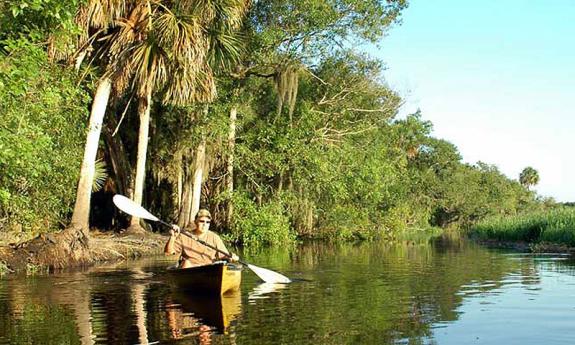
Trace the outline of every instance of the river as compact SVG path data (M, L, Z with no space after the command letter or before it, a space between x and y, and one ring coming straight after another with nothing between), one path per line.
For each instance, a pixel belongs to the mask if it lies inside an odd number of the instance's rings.
M575 262L570 256L559 254L532 254L488 249L466 241L436 241L431 243L406 242L397 244L373 243L327 245L315 244L243 254L245 261L280 272L298 281L287 285L267 286L248 270L244 270L241 291L213 301L178 293L161 279L161 272L174 261L163 256L38 276L13 275L0 278L0 344L523 344L574 344L575 337Z

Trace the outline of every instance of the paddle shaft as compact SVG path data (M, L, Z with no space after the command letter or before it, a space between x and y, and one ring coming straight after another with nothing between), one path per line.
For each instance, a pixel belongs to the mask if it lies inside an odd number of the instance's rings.
M219 253L231 259L232 255L210 244L202 240L201 240L191 233L187 231L183 230L179 231L185 235L189 237L203 245L214 250ZM249 265L241 260L239 260L237 261L244 265L247 266Z
M187 231L183 230L179 232L187 236L203 245L208 247L225 256L231 259L232 255L213 246L202 240L201 240L191 233ZM172 224L170 224L159 219L156 221L170 228L172 228ZM242 260L238 260L242 265L248 266L248 264Z
M187 236L193 240L197 241L207 247L212 249L221 254L231 259L233 256L229 253L224 252L224 251L213 246L205 241L200 240L199 238L190 232L185 230L180 230L180 234L181 233ZM166 226L170 228L171 229L172 228L172 224L164 222L163 220L159 219L158 218L157 222ZM243 261L244 260L238 260L239 263L245 266L248 266L248 263Z

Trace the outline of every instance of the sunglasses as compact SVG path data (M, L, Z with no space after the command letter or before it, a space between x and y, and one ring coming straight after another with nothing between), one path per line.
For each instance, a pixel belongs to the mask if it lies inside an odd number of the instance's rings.
M210 221L203 220L199 220L201 221L198 221L198 223L203 223L210 224Z

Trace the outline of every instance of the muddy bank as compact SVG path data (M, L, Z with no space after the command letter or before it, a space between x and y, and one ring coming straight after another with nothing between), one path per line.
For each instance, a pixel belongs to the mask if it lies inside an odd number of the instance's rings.
M37 248L50 245L54 240L50 234L41 235L31 241L14 245L0 246L0 273L15 273L23 271L48 272L56 269L77 266L89 266L101 263L119 261L145 256L161 254L168 237L154 233L128 234L104 233L97 231L90 232L89 245L85 250L85 258L77 263L64 257L56 257L38 260L39 254Z

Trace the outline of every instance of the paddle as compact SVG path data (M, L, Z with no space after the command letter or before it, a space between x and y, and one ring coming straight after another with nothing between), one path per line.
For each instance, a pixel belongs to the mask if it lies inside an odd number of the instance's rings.
M158 222L168 227L172 228L172 225L159 219L142 207L123 195L116 194L113 198L113 202L119 209L128 214L136 217L153 221ZM259 267L240 260L239 262L246 266L251 270L265 282L268 283L290 283L291 281L289 278L271 270ZM181 231L181 233L214 250L229 258L232 258L230 254L219 249L199 239L192 234L186 231Z

